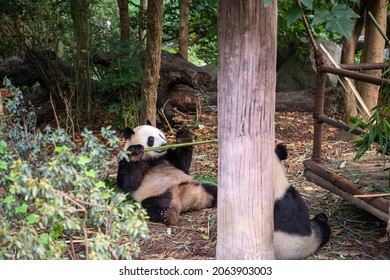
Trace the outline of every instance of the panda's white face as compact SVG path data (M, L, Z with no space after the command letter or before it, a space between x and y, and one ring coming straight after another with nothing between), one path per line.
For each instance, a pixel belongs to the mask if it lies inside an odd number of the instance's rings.
M130 139L127 139L124 149L127 152L128 147L134 145L143 145L144 149L154 147L158 147L165 146L167 143L166 137L164 133L155 127L150 125L142 125L133 129L135 135L131 135ZM166 149L161 149L163 150L158 150L146 152L143 154L142 159L156 159L166 154Z

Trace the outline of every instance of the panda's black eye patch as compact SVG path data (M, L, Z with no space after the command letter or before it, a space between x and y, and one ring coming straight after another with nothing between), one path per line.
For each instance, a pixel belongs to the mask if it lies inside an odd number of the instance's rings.
M151 147L154 145L154 140L155 140L153 136L149 136L148 139L147 144L150 148Z

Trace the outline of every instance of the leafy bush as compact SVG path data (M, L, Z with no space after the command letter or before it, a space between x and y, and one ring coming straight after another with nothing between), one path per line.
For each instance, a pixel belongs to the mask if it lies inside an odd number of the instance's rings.
M119 140L110 128L102 128L100 133L102 141L90 131L85 130L81 133L82 141L75 142L61 129L45 128L43 132L36 130L33 123L34 115L23 107L23 94L6 80L4 85L15 93L15 99L3 100L8 114L0 120L0 259L61 259L65 258L80 259L128 259L137 254L139 250L138 241L148 235L145 212L138 203L129 203L125 195L108 186L107 181L110 168L110 151L118 146Z
M363 129L364 132L359 139L354 142L354 144L358 149L357 153L355 156L355 160L360 159L367 150L374 144L378 146L379 152L383 155L390 153L390 124L389 120L390 112L390 105L378 105L373 111L371 116L367 122L364 122L363 119L355 118L350 118L350 121L355 124L351 127L351 130L355 129L359 127Z

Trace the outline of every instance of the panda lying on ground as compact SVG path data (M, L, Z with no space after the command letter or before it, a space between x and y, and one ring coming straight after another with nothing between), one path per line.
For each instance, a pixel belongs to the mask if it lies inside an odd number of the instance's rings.
M213 207L217 206L217 189L214 185L203 184L196 181L188 174L192 158L192 146L173 149L144 152L144 148L164 146L167 142L164 133L150 125L141 125L134 129L126 128L123 133L126 142L124 150L131 151L130 162L123 158L119 163L117 181L119 188L128 193L146 209L151 221L177 225L181 213L187 211ZM275 150L274 171L274 187L275 193L274 216L274 242L276 259L299 259L304 258L312 254L329 240L330 232L326 215L322 213L310 220L307 208L304 201L295 188L288 182L283 165L281 161L287 159L287 149L282 145L278 145ZM177 143L191 142L192 138L189 132L185 130L178 130L176 138Z
M151 124L138 126L134 129L127 128L123 131L123 135L126 140L124 151L131 151L130 161L123 159L119 162L119 166L117 178L118 187L128 193L146 209L151 221L176 225L179 221L180 214L187 211L215 207L217 203L217 186L197 182L188 174L192 159L192 146L173 149L144 152L144 148L164 146L167 142L165 134ZM176 137L177 143L192 142L192 135L186 130L178 130Z

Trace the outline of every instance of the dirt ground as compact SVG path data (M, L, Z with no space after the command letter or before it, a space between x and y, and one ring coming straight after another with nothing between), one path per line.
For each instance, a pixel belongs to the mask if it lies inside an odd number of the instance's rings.
M386 223L371 215L332 193L314 184L307 181L303 174L303 161L311 158L313 133L313 123L311 113L281 112L276 114L276 142L285 144L289 151L289 159L285 162L290 182L298 189L308 205L311 215L322 211L328 215L332 233L330 241L314 255L308 259L363 259L367 260L376 259L390 259L390 241L386 235ZM136 259L215 259L217 236L217 222L216 209L207 209L183 214L180 225L168 227L162 224L149 223L150 233L150 238L141 242L141 252ZM178 124L187 126L195 133L195 141L217 138L217 117L214 112L197 116L178 115L177 120ZM195 146L191 171L193 175L202 175L217 176L217 162L218 156L217 145L211 145ZM355 150L350 142L341 140L339 130L327 126L327 131L324 136L323 151L324 158L331 158L335 160L353 157Z

